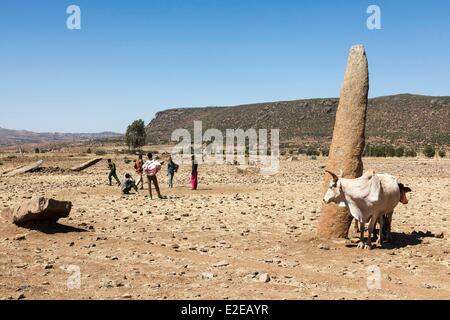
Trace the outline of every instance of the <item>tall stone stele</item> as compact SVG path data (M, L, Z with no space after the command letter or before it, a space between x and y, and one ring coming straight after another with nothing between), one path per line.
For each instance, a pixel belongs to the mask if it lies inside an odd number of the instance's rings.
M344 79L343 85L341 89L340 98L329 156L327 170L339 174L341 169L345 178L355 178L360 177L363 173L362 155L365 147L365 134L366 114L368 102L369 78L368 67L368 63L364 47L362 45L352 46L349 54L348 63ZM352 218L346 208L341 208L334 204L324 204L322 208L318 231L318 238L344 238L348 236L348 232L352 222ZM324 193L328 187L331 180L331 175L324 173Z

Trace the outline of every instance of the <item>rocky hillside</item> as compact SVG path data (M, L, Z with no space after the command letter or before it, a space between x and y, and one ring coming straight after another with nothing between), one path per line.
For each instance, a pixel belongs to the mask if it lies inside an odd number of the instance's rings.
M23 144L38 144L52 142L75 141L98 140L121 137L123 135L111 132L93 133L37 133L33 132L24 130L15 130L5 129L0 127L0 146L7 146Z
M183 108L160 111L147 127L148 139L149 143L161 143L170 141L172 131L178 128L186 128L192 132L194 120L203 120L203 129L216 128L223 131L228 128L236 129L261 128L279 128L281 142L289 142L311 140L322 142L329 141L331 136L338 104L338 99L314 99L310 100L287 101L227 107ZM413 144L434 143L450 145L450 97L433 97L404 94L375 98L370 100L368 109L367 134L369 141L375 141Z

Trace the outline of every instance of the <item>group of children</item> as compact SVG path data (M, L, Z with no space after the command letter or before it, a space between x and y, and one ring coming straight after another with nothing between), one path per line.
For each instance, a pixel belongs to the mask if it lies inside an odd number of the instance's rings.
M146 176L149 188L149 193L150 199L153 199L152 194L152 182L156 190L158 198L162 199L166 198L161 195L157 178L157 174L161 169L165 162L164 161L160 162L154 159L152 153L147 153L147 161L143 162L143 156L139 155L138 159L134 162L134 168L138 178L137 183L128 172L125 175L125 179L122 184L117 175L117 169L115 164L110 158L108 161L109 174L108 175L109 185L112 185L112 178L114 178L116 182L121 188L122 194L127 194L134 189L137 193L139 186L142 191L144 188L144 175ZM167 174L169 178L168 183L169 188L173 188L173 181L175 173L178 171L179 166L173 161L172 157L169 157L167 168ZM190 179L192 190L197 190L198 182L198 165L194 155L192 157L192 167Z

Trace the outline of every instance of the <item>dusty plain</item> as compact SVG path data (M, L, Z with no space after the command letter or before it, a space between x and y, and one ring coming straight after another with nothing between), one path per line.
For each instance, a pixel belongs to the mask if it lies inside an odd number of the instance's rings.
M43 171L10 177L0 176L0 209L20 203L36 195L74 202L70 218L61 219L58 225L37 225L31 228L17 227L0 218L0 298L5 299L450 299L450 159L364 159L366 169L393 174L413 189L408 206L400 205L395 212L393 223L394 238L392 243L370 251L358 250L351 240L323 241L315 238L321 205L324 158L312 159L300 156L298 161L281 160L281 171L273 177L266 177L251 171L242 172L232 165L199 165L199 190L194 192L189 189L190 165L182 165L175 178L175 189L168 189L165 169L158 176L166 200L149 200L147 190L127 196L121 195L119 187L107 185L107 166L105 160L81 173L69 172L70 168L96 156L68 151L61 153L31 154L3 163L0 172L40 159L44 160ZM133 162L125 163L132 155L105 155L114 159L121 179L126 172L133 173ZM72 275L70 265L80 269L81 283L79 288L67 287ZM380 272L380 285L377 289L370 285L377 267Z

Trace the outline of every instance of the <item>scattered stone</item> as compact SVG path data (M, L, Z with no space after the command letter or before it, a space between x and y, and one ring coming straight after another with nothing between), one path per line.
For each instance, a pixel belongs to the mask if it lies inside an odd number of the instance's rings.
M271 279L269 274L267 273L262 273L261 275L260 273L259 280L261 282L266 283L270 282Z
M111 288L115 287L115 283L111 280L103 280L100 284L99 288Z
M155 219L157 222L161 222L169 220L168 219L168 217L164 215L158 215L160 216L155 216Z
M442 239L444 238L444 232L439 232L441 233L437 233L435 236L435 238Z
M217 276L217 275L211 272L203 272L201 275L202 279L206 279L210 280Z
M31 288L31 286L29 285L24 285L20 286L17 290L18 291L23 291L30 290Z
M47 270L55 268L53 267L55 266L51 263L46 263L44 266L44 270Z
M328 245L324 244L320 244L318 247L319 249L324 250L330 250L330 247Z
M20 241L26 240L26 235L17 235L13 238L15 239L13 240Z
M212 265L215 267L225 267L229 265L230 264L226 261L222 261L218 262Z

